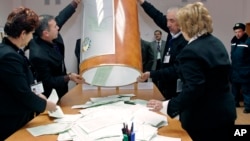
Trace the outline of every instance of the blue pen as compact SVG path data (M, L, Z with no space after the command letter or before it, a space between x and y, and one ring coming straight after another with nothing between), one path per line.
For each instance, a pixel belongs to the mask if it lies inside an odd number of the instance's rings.
M132 132L131 133L129 136L129 141L135 141L135 134L136 133Z
M129 141L135 141L135 136L134 127L134 123L132 121L131 128L129 134Z

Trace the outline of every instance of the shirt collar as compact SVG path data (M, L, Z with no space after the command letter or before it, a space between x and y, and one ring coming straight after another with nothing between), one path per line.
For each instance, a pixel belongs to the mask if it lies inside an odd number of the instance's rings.
M188 43L189 44L201 36L207 33L208 32L204 30L200 33L199 33L190 39Z
M172 39L176 38L181 35L181 31L176 34L170 33L172 35Z

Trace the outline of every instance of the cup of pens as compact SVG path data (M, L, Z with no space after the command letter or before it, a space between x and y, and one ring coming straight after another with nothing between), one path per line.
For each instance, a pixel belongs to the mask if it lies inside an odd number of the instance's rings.
M134 128L134 124L133 121L129 130L128 124L123 123L122 134L123 132L123 141L135 141L135 135Z

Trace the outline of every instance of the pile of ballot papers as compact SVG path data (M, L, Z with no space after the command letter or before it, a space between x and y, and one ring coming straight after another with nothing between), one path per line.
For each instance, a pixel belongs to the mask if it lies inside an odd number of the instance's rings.
M68 114L60 115L60 118L56 118L53 123L30 128L26 128L33 136L37 136L49 134L58 134L58 141L72 140L73 141L123 141L123 134L122 129L125 123L129 125L133 124L133 130L135 134L135 140L138 141L159 141L163 140L176 141L182 140L178 138L165 137L157 135L157 131L160 127L169 125L166 116L150 111L146 106L147 101L143 100L130 100L130 97L135 96L132 94L124 94L122 95L116 95L105 97L92 98L86 103L82 105L75 105L71 108L79 108L79 114L75 114L69 115Z

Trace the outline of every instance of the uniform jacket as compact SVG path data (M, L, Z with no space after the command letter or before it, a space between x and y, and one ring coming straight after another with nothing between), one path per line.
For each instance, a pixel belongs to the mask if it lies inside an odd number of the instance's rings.
M63 40L60 34L59 34L57 39L54 40L54 43L56 43L60 50L61 55L54 49L52 44L45 41L40 38L41 37L34 36L34 40L31 41L30 50L30 59L33 65L34 65L37 72L37 77L38 81L42 81L43 82L44 90L45 90L44 94L48 97L50 94L53 88L56 89L58 95L61 97L68 91L68 82L65 82L64 77L67 73L67 72L64 61L64 53L65 49ZM55 17L55 19L60 30L66 21L72 16L75 11L75 7L72 6L72 4L67 5L62 11L60 11L59 15Z
M41 113L45 110L46 106L46 100L42 99L32 92L30 87L34 82L32 71L30 70L30 66L26 61L23 56L18 53L18 48L13 44L6 38L4 38L3 42L0 46L0 88L0 118L1 116L0 125L0 140L3 140L10 135L30 121L34 117L34 113L37 112Z
M229 77L231 64L230 63L229 56L222 42L215 37L210 34L202 35L202 36L188 44L177 57L177 62L175 66L178 73L178 75L183 83L182 87L182 91L177 97L173 98L169 101L167 113L172 117L177 116L175 115L180 114L180 119L183 129L215 128L225 123L232 123L236 118L236 112L233 95L231 94L230 89Z
M234 36L231 41L231 52L232 70L231 79L233 82L244 83L249 83L250 81L250 39L246 33L239 39L238 39Z

